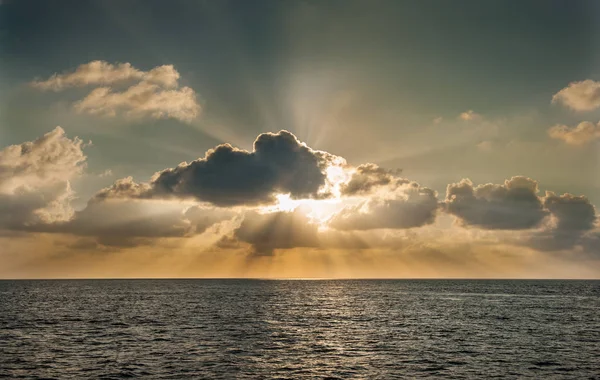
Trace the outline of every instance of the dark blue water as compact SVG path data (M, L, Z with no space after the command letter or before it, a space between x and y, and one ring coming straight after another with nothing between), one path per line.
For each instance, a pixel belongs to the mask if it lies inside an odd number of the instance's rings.
M347 378L380 379L428 377L437 378L600 378L600 281L458 281L450 280L350 281L164 280L78 280L74 281L0 281L0 378L117 379L130 377L179 379L186 378L258 379L263 378Z

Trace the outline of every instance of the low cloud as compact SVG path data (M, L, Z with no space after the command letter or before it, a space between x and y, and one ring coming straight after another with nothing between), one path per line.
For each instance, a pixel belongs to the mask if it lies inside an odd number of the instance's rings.
M47 223L69 219L72 213L70 202L73 196L70 184L71 180L80 176L85 165L86 157L82 150L85 145L79 138L69 139L62 128L56 126L54 130L33 141L6 147L0 151L0 227L18 229L37 223Z
M547 192L544 201L544 206L551 212L551 217L546 225L541 229L532 233L526 243L536 249L546 251L555 251L572 249L577 246L581 247L584 251L592 254L597 255L600 245L600 232L597 231L597 218L595 208L586 197L569 194L557 195L551 192Z
M233 217L234 213L228 210L199 206L191 206L175 202L165 202L146 200L120 199L110 199L102 200L92 199L83 210L75 212L72 218L66 222L41 225L36 226L32 229L38 232L55 232L95 238L99 244L124 247L136 245L140 238L147 242L157 238L182 237L190 237L202 233L215 224Z
M600 83L589 79L582 81L570 83L568 86L562 89L553 96L552 101L554 103L559 103L576 111L591 111L600 107Z
M282 131L276 133L265 133L258 136L252 152L235 148L228 144L220 145L206 153L204 158L156 173L149 184L138 184L129 179L118 181L112 187L103 190L97 195L101 197L168 198L193 199L224 207L242 205L255 205L273 203L277 193L289 193L293 199L316 198L328 196L321 192L326 184L326 168L333 163L336 157L327 153L313 150L302 143L290 132Z
M596 124L586 121L580 123L575 127L570 127L563 125L558 125L551 128L548 131L549 136L554 139L561 140L568 144L577 146L586 144L599 138L600 136L600 123Z
M544 208L542 201L537 195L538 189L537 182L526 177L518 176L505 181L505 184L488 184L476 186L469 180L465 179L447 186L445 205L445 211L457 217L460 223L465 226L473 226L488 229L498 229L515 230L532 228L538 225L549 213Z
M192 236L203 232L213 225L232 217L233 213L227 210L184 203L97 196L91 199L85 208L79 211L73 211L70 202L75 197L69 181L82 176L86 158L83 152L85 145L80 138L69 139L62 128L58 128L33 141L7 147L0 151L0 229L19 231L57 233L91 237L101 245L129 246L142 238L149 239L163 237L179 237ZM117 193L121 191L130 194L135 191L136 184L129 178L117 181L113 189Z
M330 227L341 230L399 229L412 228L434 223L438 207L437 194L433 190L422 187L418 183L401 180L401 182L393 182L393 188L388 195L375 195L360 204L347 207L332 217L329 223Z
M199 240L213 247L238 250L250 246L254 255L270 255L277 250L298 248L330 250L408 249L416 239L434 239L445 231L454 238L459 233L482 244L509 244L539 251L575 250L590 253L597 252L600 236L595 209L586 197L569 194L560 195L549 192L540 197L537 181L521 176L513 177L501 184L475 185L467 179L448 185L445 200L439 203L436 192L399 176L399 171L388 170L373 164L351 167L340 157L309 148L288 131L258 135L252 151L237 149L227 144L219 145L200 159L158 172L148 183L137 183L130 177L117 180L111 187L101 190L80 210L72 210L71 204L74 194L69 182L83 174L86 159L83 140L67 137L64 130L58 127L40 138L0 150L0 233L56 233L64 240L75 239L74 248L120 249L156 243L181 244L175 239L203 235ZM454 216L462 228L455 226L448 230L432 226L441 211Z
M564 231L586 231L594 228L596 219L595 208L585 196L576 196L567 193L559 196L552 192L547 192L544 201L544 207L549 210L556 219L556 223L555 228Z
M547 191L544 197L538 196L537 181L524 177L513 177L502 185L488 184L474 187L470 180L463 180L459 183L448 185L445 207L445 211L455 216L463 227L474 227L490 230L520 230L521 233L507 240L516 239L514 244L525 245L543 251L556 251L569 249L580 246L589 251L597 251L599 242L597 228L597 215L594 207L586 197L569 194L558 195Z
M402 171L398 170L389 170L370 163L358 166L348 182L341 185L340 190L342 195L350 196L357 195L364 195L370 193L377 188L391 184L397 180L397 176Z
M19 188L37 188L65 182L81 174L86 158L82 150L85 144L80 138L69 139L61 127L58 127L33 141L16 145L12 145L0 150L0 191L7 193L13 192Z
M55 74L45 81L35 81L30 83L33 88L44 90L61 91L71 87L100 86L94 89L82 99L74 103L73 107L77 112L110 117L121 115L134 119L146 117L157 119L173 118L185 122L190 122L200 115L201 108L197 101L195 92L189 87L180 87L178 81L181 74L171 65L165 65L156 67L148 71L142 71L133 67L130 63L123 63L114 65L103 61L94 61L80 66L73 72L60 74ZM128 87L121 89L125 83Z

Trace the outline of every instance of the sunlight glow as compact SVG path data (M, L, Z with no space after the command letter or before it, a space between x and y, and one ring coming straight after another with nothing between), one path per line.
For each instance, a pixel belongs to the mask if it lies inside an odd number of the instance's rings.
M323 227L329 218L343 207L341 200L337 198L319 200L311 199L294 199L290 197L290 194L278 194L276 197L278 202L274 205L260 209L262 213L282 212L291 212L299 208L303 212L316 223Z

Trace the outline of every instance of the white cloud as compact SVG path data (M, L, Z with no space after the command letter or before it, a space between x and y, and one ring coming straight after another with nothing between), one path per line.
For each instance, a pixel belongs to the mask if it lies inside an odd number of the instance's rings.
M73 193L70 187L70 180L80 176L84 167L86 158L82 150L84 144L80 138L69 139L62 128L56 126L54 130L33 141L7 147L0 151L0 226L16 228L41 222L48 223L69 219L73 211L70 206Z
M70 139L65 136L65 131L60 127L56 127L54 130L31 142L25 142L19 145L12 145L0 150L0 193L14 193L19 187L34 188L45 187L66 182L76 176L80 175L86 158L82 150L84 144L82 140L78 138Z
M129 63L122 63L114 65L104 61L94 61L81 65L74 72L59 74L55 74L45 81L34 81L30 83L32 87L42 90L61 91L69 87L100 86L94 89L84 98L74 104L74 108L79 112L111 117L119 115L135 119L149 117L157 119L172 118L186 122L190 122L200 114L201 108L197 101L195 92L189 87L179 87L178 81L180 77L179 72L171 65L158 66L148 71L142 71L134 67ZM123 90L110 87L126 84L130 85Z
M145 81L163 86L168 88L177 87L180 75L172 65L165 65L156 67L147 72L139 70L134 67L129 63L120 63L115 65L104 61L97 61L99 60L80 65L74 72L59 74L55 73L48 79L44 81L37 80L30 83L32 87L43 90L61 91L70 87L79 87L91 85L110 85L127 81Z
M600 83L589 79L582 81L570 83L568 86L562 89L552 97L552 103L560 103L576 111L590 111L600 107Z
M600 123L596 124L586 121L580 123L575 127L569 127L565 125L557 125L549 129L548 133L551 138L561 140L570 145L582 145L587 143L600 137Z
M472 110L468 110L460 114L459 117L462 120L467 121L478 120L482 118L482 116Z
M121 113L130 118L137 118L148 116L156 119L173 118L186 122L190 122L198 116L201 109L197 102L194 91L188 87L183 87L179 89L165 90L159 86L148 82L141 82L121 92L115 92L107 87L96 88L83 99L74 104L74 108L79 112L83 112L95 115L110 116L115 116Z

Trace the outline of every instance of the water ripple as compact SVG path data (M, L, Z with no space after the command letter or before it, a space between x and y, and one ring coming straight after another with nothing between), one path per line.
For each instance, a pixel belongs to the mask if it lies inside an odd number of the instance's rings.
M436 378L600 378L598 359L600 351L600 281L307 281L197 280L80 280L75 281L0 281L0 378L55 379L97 378L102 379L144 378L157 379L208 378L214 379L301 378L343 379Z

